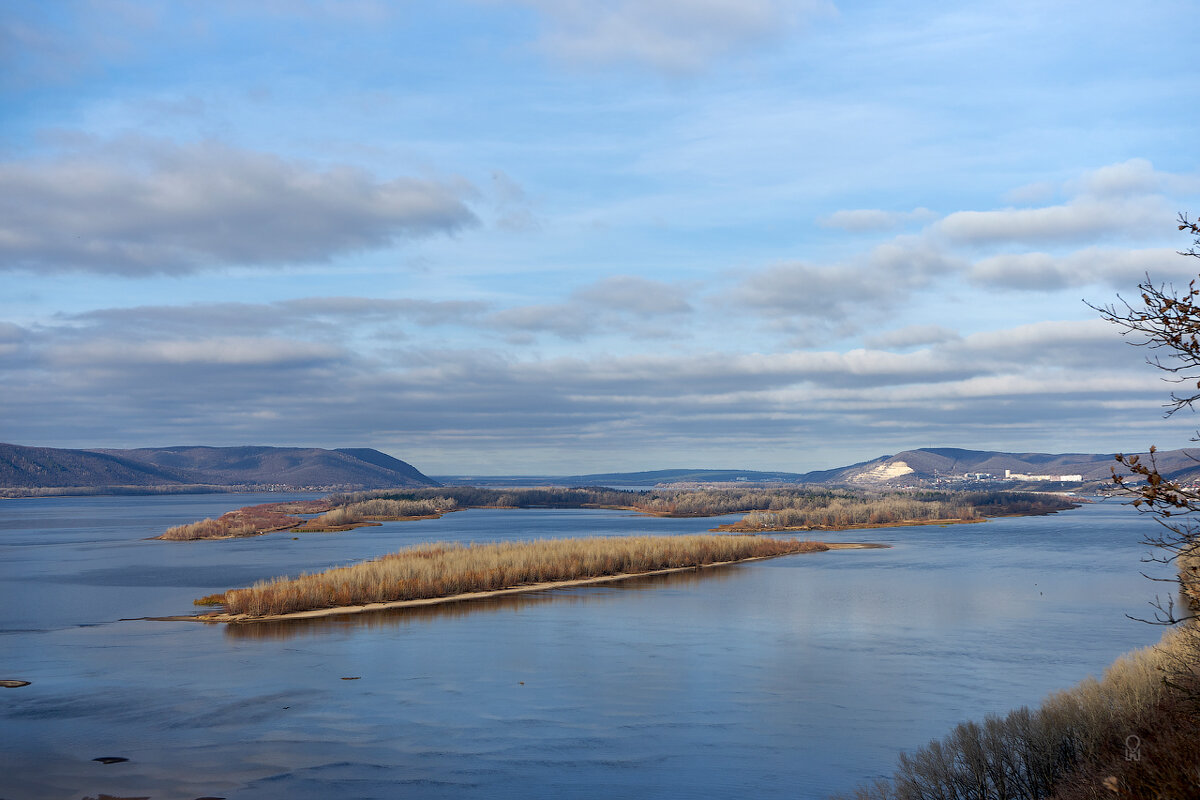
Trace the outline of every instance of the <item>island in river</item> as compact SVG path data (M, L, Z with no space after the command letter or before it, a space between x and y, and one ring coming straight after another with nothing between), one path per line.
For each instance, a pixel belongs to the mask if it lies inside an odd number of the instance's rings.
M796 530L825 530L938 523L947 524L981 521L987 517L1044 514L1077 507L1078 501L1064 495L998 491L980 492L911 491L873 492L815 487L748 489L627 491L604 488L534 488L501 490L472 487L443 487L424 489L404 489L338 494L304 504L289 503L267 504L235 510L219 517L172 527L158 538L184 540L252 536L279 530L313 531L340 531L384 521L434 518L464 508L609 508L665 517L704 517L743 513L743 520L720 529L732 532L762 532ZM305 520L296 514L320 515Z
M247 622L305 618L479 599L501 595L624 580L629 578L714 567L795 554L884 546L858 543L829 544L818 542L745 535L696 534L680 536L597 537L477 544L434 543L414 546L369 561L293 578L279 578L200 599L197 604L223 604L224 612L168 619L210 622Z

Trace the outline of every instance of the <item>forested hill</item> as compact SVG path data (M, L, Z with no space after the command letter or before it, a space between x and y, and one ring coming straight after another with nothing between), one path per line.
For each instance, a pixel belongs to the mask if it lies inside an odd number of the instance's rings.
M368 448L325 449L252 446L242 447L210 447L188 446L159 448L76 450L0 444L0 488L122 487L163 487L197 485L220 487L269 486L295 488L335 488L360 489L435 486L439 484L406 462Z

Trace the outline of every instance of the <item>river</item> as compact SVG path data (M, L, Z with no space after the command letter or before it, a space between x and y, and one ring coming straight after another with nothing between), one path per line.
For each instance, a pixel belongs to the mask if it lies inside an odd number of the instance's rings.
M0 502L0 678L32 681L28 687L0 690L0 799L100 797L200 798L721 798L819 798L891 772L897 754L942 735L958 721L1029 704L1102 669L1120 653L1156 641L1162 630L1125 617L1146 615L1157 586L1139 575L1149 520L1112 501L1044 517L996 519L980 524L880 529L821 534L817 539L889 542L891 549L834 551L598 587L566 589L451 606L283 624L226 627L131 619L193 612L192 598L262 579L370 558L415 542L696 532L739 518L663 519L605 510L466 510L435 520L390 523L339 534L273 534L248 539L192 542L149 541L167 527L282 495L52 498Z

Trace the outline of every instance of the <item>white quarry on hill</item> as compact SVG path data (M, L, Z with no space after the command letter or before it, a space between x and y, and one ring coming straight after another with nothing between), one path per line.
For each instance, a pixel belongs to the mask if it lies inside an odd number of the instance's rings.
M851 477L850 480L856 483L881 483L916 472L905 461L892 461L878 464Z

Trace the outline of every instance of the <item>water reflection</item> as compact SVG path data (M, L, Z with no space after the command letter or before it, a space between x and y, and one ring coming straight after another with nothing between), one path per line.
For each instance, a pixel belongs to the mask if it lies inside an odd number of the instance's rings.
M229 511L230 498L56 499L5 506L0 526L0 604L5 678L31 680L30 687L1 690L0 793L9 798L120 796L391 800L500 800L532 797L730 797L817 800L892 770L898 750L919 746L965 719L1029 704L1107 666L1118 653L1156 641L1162 629L1125 620L1125 613L1147 612L1155 590L1137 572L1167 577L1139 561L1150 521L1128 508L1098 504L1051 517L1001 519L978 525L886 529L832 536L893 543L896 547L784 558L725 568L372 614L224 628L188 623L113 622L124 618L196 613L192 599L253 581L369 559L421 541L494 541L567 536L697 532L720 521L638 517L606 511L465 511L426 522L392 523L343 536L280 536L198 543L143 541L169 526ZM130 758L108 767L90 760L101 755Z
M632 578L608 584L570 587L425 606L418 606L335 616L225 625L225 637L235 640L287 640L302 636L316 636L360 630L396 630L415 623L428 623L438 620L461 618L473 615L512 612L552 604L565 605L606 602L619 596L618 592L643 591L657 591L669 588L685 588L701 582L720 583L729 580L741 564L715 569L704 569Z

